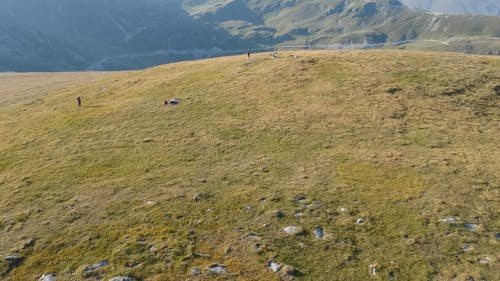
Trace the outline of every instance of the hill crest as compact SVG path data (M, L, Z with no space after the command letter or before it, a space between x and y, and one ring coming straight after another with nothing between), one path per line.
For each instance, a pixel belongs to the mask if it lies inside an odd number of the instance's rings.
M37 280L44 274L54 274L58 281L105 279L121 276L142 280L228 279L249 280L362 280L390 276L403 280L498 279L499 242L498 173L500 155L498 149L500 81L500 58L446 53L377 50L373 51L302 51L255 54L248 60L247 55L165 65L141 71L122 73L63 88L18 104L0 105L0 277L4 281ZM164 105L162 101L179 97L180 105ZM82 96L83 106L77 109L75 96Z

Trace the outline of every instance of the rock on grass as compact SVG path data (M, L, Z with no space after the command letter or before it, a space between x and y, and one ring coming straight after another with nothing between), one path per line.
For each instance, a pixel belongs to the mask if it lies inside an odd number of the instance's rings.
M304 232L303 228L299 226L288 226L283 229L283 232L288 236L295 236L303 234Z
M281 264L275 261L269 261L268 265L268 269L269 269L280 276L280 280L293 280L293 278L296 274L297 272L293 266Z
M202 273L202 272L200 268L192 268L190 272L191 276L195 276L203 274Z
M55 281L56 279L55 275L51 274L45 274L41 276L38 280L39 281Z
M24 257L16 255L9 255L4 258L4 261L0 262L0 275L5 275L15 268L23 264L24 260Z
M227 267L223 265L217 264L212 264L214 265L210 265L208 269L209 273L215 275L219 275L227 272Z
M314 229L314 233L317 240L318 238L318 240L323 238L324 234L323 228L321 227L317 227Z
M135 279L131 277L125 277L117 276L119 277L114 277L108 281L135 281Z
M93 265L85 267L84 272L91 272L103 267L109 266L109 262L107 260L103 260Z
M96 275L101 268L109 266L109 262L106 260L102 260L104 261L99 261L98 263L84 267L82 271L81 270L81 275L85 278L87 278Z

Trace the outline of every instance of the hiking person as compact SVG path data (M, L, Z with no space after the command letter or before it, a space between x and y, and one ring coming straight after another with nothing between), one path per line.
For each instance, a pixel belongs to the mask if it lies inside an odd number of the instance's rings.
M81 107L81 96L78 96L76 97L78 109L79 108Z
M251 57L251 50L249 49L248 48L247 53L248 59L252 58Z

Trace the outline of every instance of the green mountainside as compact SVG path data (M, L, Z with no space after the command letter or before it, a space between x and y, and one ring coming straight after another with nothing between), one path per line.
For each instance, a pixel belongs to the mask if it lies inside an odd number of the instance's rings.
M308 44L359 43L384 43L388 41L402 41L412 39L443 39L456 36L500 36L500 18L492 17L446 16L440 16L412 11L398 1L344 1L340 0L324 1L245 1L210 0L202 1L188 1L184 5L198 18L216 23L224 27L240 37L268 38L271 42L276 43L284 42ZM259 15L250 20L246 16L250 14Z
M144 1L78 0L5 0L0 3L0 70L29 71L46 71L104 69L110 70L140 68L172 61L186 60L208 56L215 51L221 51L216 46L238 48L245 48L247 44L229 35L225 31L196 21L175 1L148 0Z
M237 56L171 64L135 72L92 74L78 79L72 74L58 78L49 73L44 81L30 82L27 75L8 74L8 91L0 88L0 279L5 281L50 280L62 281L275 280L362 280L500 280L500 152L498 144L500 128L500 57L400 50L367 50L363 51L299 51ZM12 95L16 84L25 93L22 100ZM164 106L164 101L177 98L180 104ZM82 96L83 106L77 109L75 96ZM54 87L64 79L76 79Z
M367 1L363 0L249 0L151 0L143 1L123 0L119 1L107 0L5 0L0 2L0 71L112 70L141 68L168 62L242 53L249 48L256 51L280 48L358 49L386 46L441 50L481 54L500 54L500 17L457 15L436 15L416 10L411 10L396 0Z
M500 0L429 0L402 0L401 2L411 8L427 11L440 13L451 14L470 14L481 15L500 16Z

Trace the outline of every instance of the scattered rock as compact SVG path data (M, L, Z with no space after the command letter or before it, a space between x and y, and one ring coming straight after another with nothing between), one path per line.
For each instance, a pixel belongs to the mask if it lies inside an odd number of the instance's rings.
M149 245L147 248L147 250L153 254L154 255L156 255L158 253L158 249L153 245Z
M276 273L277 273L281 270L283 266L280 264L276 262L272 261L270 262L269 263L268 268L272 271Z
M195 192L194 197L193 195L193 200L196 201L208 199L212 197L212 195L210 193L206 192Z
M51 274L45 274L41 276L38 280L39 281L55 281L56 279L55 275Z
M200 268L192 268L190 272L191 276L195 276L203 274L202 273L202 272Z
M254 233L250 233L246 235L245 234L245 238L252 240L260 240L263 238L259 235Z
M164 101L164 105L178 105L180 103L180 99L176 98L170 100L166 100Z
M365 219L363 218L359 218L356 220L356 224L364 224L365 223Z
M109 266L109 262L107 260L103 260L93 265L85 267L84 272L84 273L88 272L92 272L103 267Z
M494 236L497 240L500 240L500 233L495 233Z
M393 279L395 278L395 274L393 272L389 272L388 277L388 278L392 280Z
M166 253L165 254L162 259L165 264L169 264L171 262L172 258L172 254L170 251Z
M215 264L211 265L210 265L208 269L209 273L216 275L219 275L224 273L227 272L227 267L223 265Z
M464 226L467 230L474 231L478 229L478 225L473 223L465 223Z
M283 229L284 232L289 236L299 235L303 233L303 228L299 226L288 226Z
M324 234L322 227L316 227L314 230L314 232L316 239L321 239L323 238Z
M265 228L269 228L270 226L270 224L268 223L264 223L263 226Z
M142 244L146 243L147 239L142 237L140 239L139 237L136 241L137 243Z
M135 279L131 277L125 277L117 276L119 277L114 277L108 281L135 281Z
M467 244L466 244L462 246L462 250L465 252L467 252L472 251L473 247L471 245Z
M154 205L158 203L154 201L153 201L147 201L146 204L149 205Z
M305 214L301 211L295 211L294 214L295 217L301 217Z
M279 274L280 278L280 280L292 280L294 275L295 276L297 272L294 267L288 265L284 265L279 263L275 261L269 261L268 265L268 269L269 269L273 272Z
M467 279L467 281L475 281L475 279L471 276L469 275Z
M320 203L310 203L312 204L307 204L305 207L309 209L318 209L323 207L324 206Z
M16 255L8 255L10 256L6 256L5 259L7 269L7 273L11 271L13 269L23 264L24 260L24 257Z
M340 211L343 213L347 212L348 210L348 209L343 207L339 209L341 210Z
M452 224L458 223L458 218L454 217L449 217L445 218L440 220L440 221L445 223Z
M369 267L370 274L373 276L376 276L376 273L378 268L378 264L376 263L372 264L370 264Z
M298 203L304 203L306 200L306 196L302 195L298 195L300 196L295 197L295 200L294 201Z
M264 249L262 244L260 243L255 243L253 246L253 251L258 254L260 254L264 253L265 249Z
M485 257L478 259L478 262L481 264L489 264L493 261L492 260L490 257Z
M22 243L22 248L23 250L33 247L35 245L36 239L35 239L32 238L27 240Z
M394 94L403 90L399 87L392 87L388 89L387 88L387 93L392 94Z
M296 271L294 267L288 265L284 265L281 270L280 274L282 278L282 280L292 280L293 276L297 275L296 274Z
M243 209L246 211L252 211L254 207L249 205L246 206L245 205Z
M496 94L496 95L500 95L500 85L497 85L493 88Z

